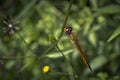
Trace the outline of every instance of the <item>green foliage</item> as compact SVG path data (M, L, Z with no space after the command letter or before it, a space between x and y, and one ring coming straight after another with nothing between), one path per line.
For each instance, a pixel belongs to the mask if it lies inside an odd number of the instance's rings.
M118 27L113 33L109 39L108 38L108 42L109 42L115 38L116 37L120 35L120 27Z
M120 0L30 0L32 1L26 0L7 0L5 1L1 0L0 7L0 30L1 28L0 37L0 80L119 80L120 78L120 58L119 60L120 54L120 8ZM79 42L83 51L87 58L93 70L92 72L87 68L77 50L75 46L70 42L69 37L66 36L63 31L65 26L71 25L75 34L76 32L78 39L79 37ZM7 28L3 28L4 26L3 21L6 15L12 15L12 19L19 22L19 23L14 26L8 25ZM43 69L46 65L50 68L48 72L44 73ZM3 29L8 29L8 31L13 31L15 32L13 34L5 33ZM19 30L14 31L15 26L16 27L19 27Z
M101 8L100 7L97 11L103 14L111 14L120 13L120 6L118 5L108 5L108 6Z

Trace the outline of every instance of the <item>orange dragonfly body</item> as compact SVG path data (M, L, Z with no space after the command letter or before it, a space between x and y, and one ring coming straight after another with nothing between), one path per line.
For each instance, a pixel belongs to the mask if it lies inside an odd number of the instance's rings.
M71 26L67 26L69 27L65 27L64 30L65 33L67 33L65 34L69 36L71 40L78 50L84 62L89 68L91 70L92 72L92 70L87 59L82 50L80 46L76 35L74 33L73 35L72 28Z

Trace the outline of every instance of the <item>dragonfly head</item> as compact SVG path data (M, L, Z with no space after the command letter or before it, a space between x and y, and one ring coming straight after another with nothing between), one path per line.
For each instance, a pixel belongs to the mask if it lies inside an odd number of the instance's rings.
M64 33L65 31L66 35L70 35L72 32L72 27L70 26L68 26L64 28Z

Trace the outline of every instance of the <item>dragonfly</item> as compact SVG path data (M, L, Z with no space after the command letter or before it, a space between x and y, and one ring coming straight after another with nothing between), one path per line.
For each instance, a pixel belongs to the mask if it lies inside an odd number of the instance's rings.
M64 28L64 33L65 31L66 35L68 35L73 44L75 45L81 56L84 62L91 71L92 71L92 69L87 59L82 50L77 37L72 31L72 27L70 26L68 26Z

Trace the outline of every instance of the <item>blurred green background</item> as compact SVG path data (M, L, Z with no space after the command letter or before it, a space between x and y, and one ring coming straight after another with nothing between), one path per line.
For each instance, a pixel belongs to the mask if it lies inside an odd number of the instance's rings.
M77 50L66 35L64 33L58 43L58 46L65 56L66 60L61 54L61 52L52 45L49 40L48 35L51 34L57 39L61 33L62 28L63 29L62 25L64 24L64 20L66 15L68 11L68 8L70 4L70 0L0 0L0 30L1 28L0 37L0 80L120 80L120 58L119 60L120 54L120 0L73 0L68 20L66 25L69 25L73 27L73 32L77 34L81 47L89 62L93 70L92 72L87 68ZM7 15L11 15L14 19L20 22L16 25L20 28L19 31L20 35L16 33L12 35L8 35L8 34L3 32L3 26L4 28L3 20ZM45 65L49 66L50 70L46 73L44 73L43 69ZM29 44L27 46L22 39L22 38ZM34 51L32 53L28 47L28 46ZM39 59L33 56L34 53ZM20 34L22 37L21 39Z

